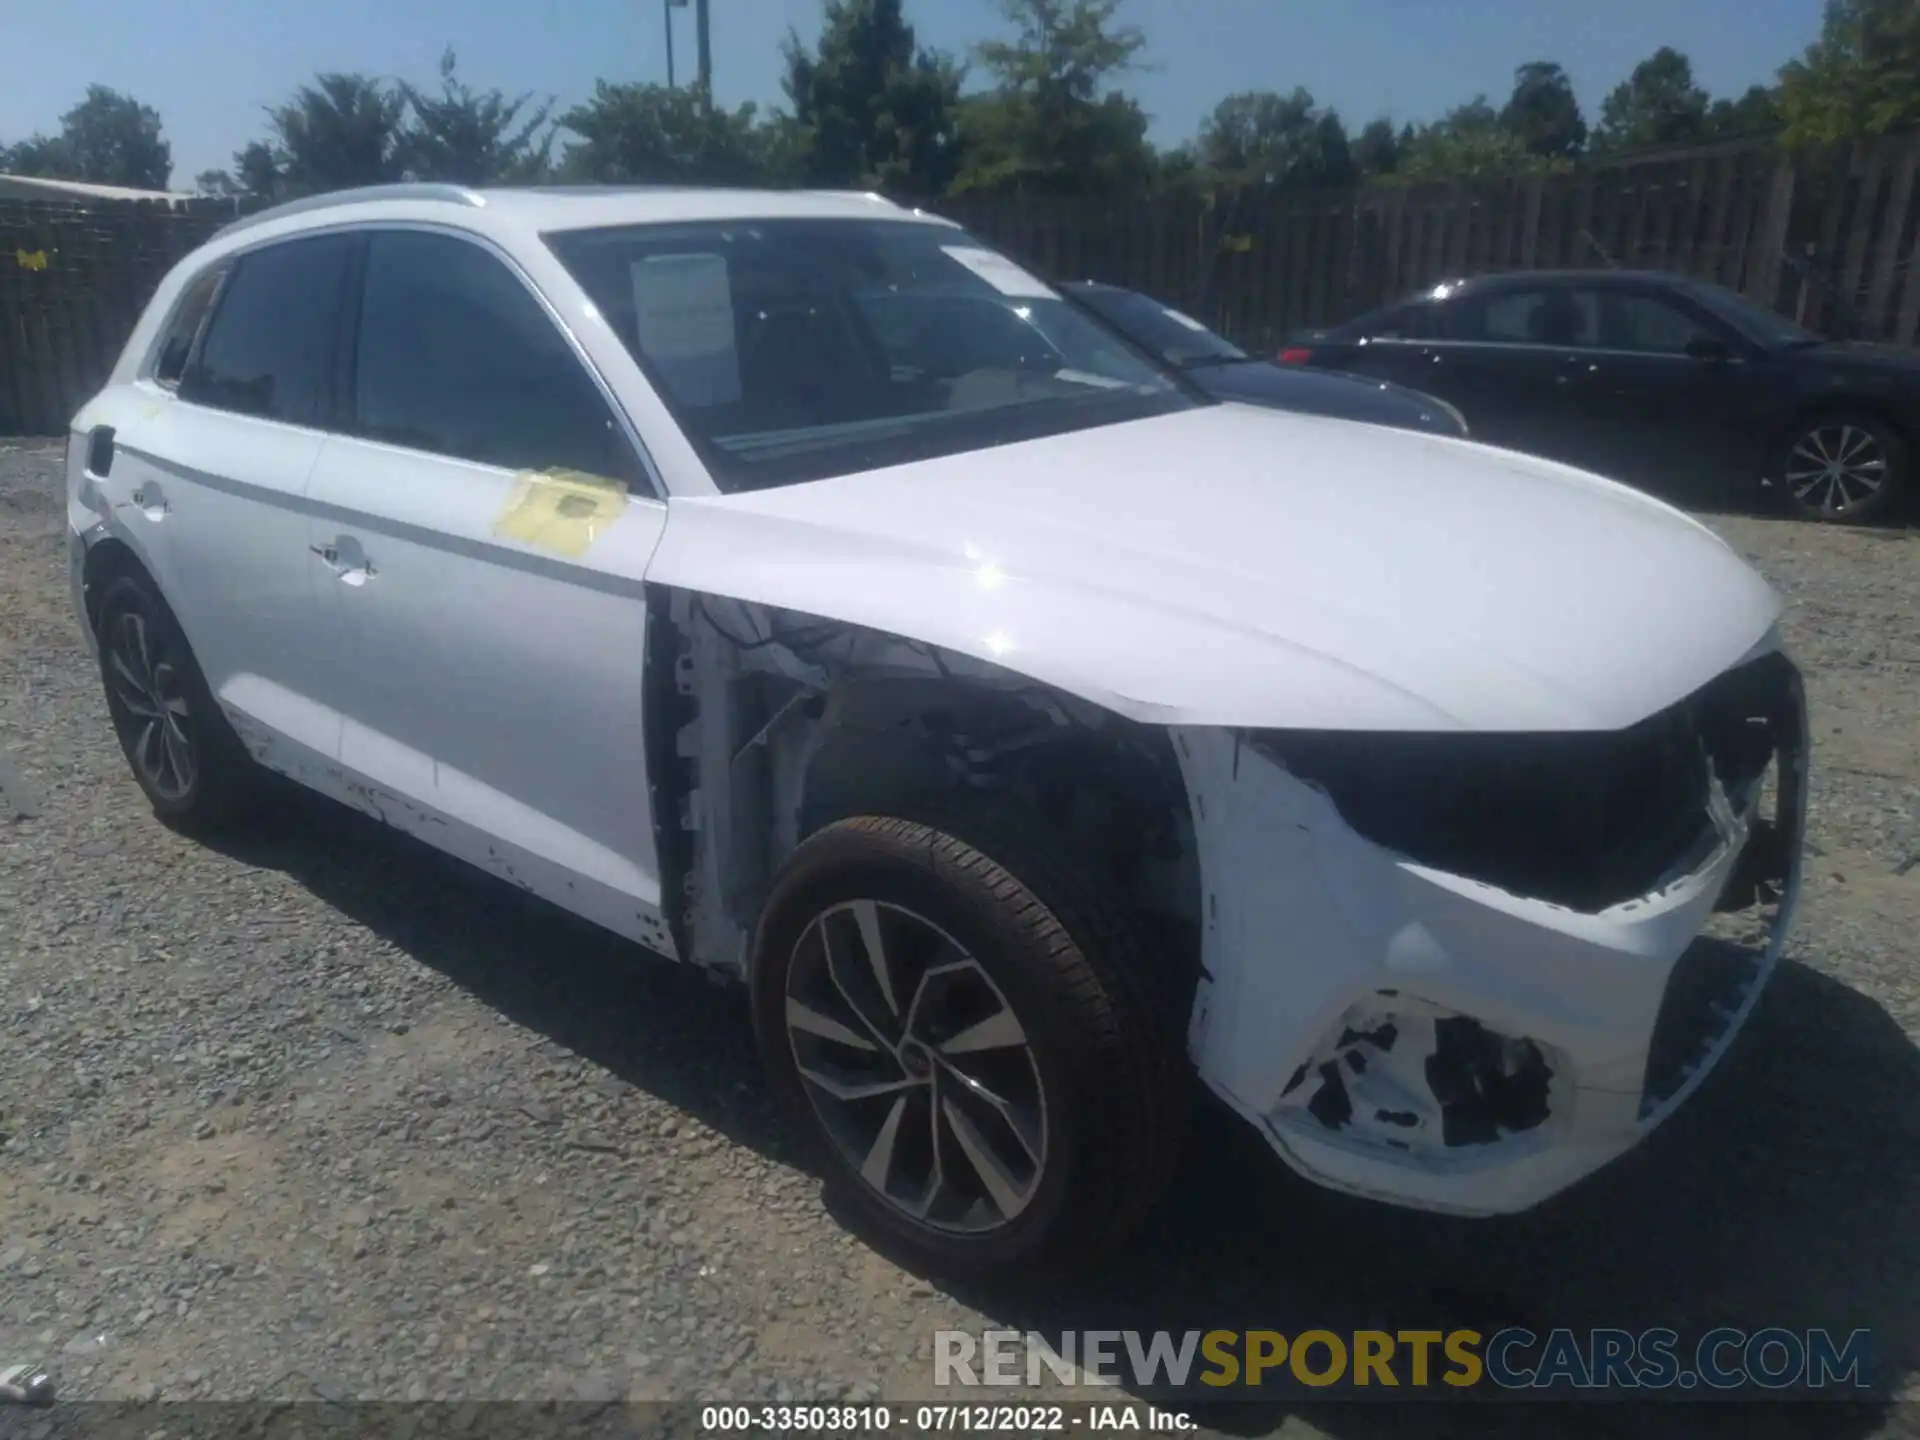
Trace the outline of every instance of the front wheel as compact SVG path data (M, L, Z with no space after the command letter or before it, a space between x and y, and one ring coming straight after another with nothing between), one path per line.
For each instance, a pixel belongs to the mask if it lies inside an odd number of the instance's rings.
M1783 496L1792 511L1803 518L1830 523L1864 523L1888 514L1898 502L1905 485L1909 450L1902 436L1875 417L1851 414L1828 414L1798 422L1785 444L1778 464Z
M921 821L867 815L837 822L810 836L783 867L757 926L752 975L757 1036L776 1097L815 1141L828 1180L860 1221L892 1238L930 1269L1002 1276L1089 1262L1118 1243L1150 1207L1173 1170L1191 1096L1180 1017L1157 1003L1174 957L1154 954L1118 899L1088 871L1036 836L935 815Z

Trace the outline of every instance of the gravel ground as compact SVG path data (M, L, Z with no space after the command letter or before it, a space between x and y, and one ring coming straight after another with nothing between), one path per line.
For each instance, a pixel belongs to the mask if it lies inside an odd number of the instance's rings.
M1577 1190L1522 1218L1462 1224L1339 1200L1298 1181L1205 1123L1185 1176L1134 1248L1097 1277L1046 1294L992 1295L932 1286L848 1237L828 1214L766 1103L740 997L641 954L346 812L296 798L255 831L207 849L156 824L127 773L67 606L55 446L0 442L0 746L39 803L37 818L0 817L0 1360L49 1358L71 1398L906 1398L929 1394L936 1328L1281 1328L1478 1324L1871 1327L1881 1373L1912 1386L1920 1365L1920 865L1920 770L1920 554L1909 535L1847 533L1746 517L1713 521L1784 589L1817 720L1812 858L1794 955L1714 1081L1645 1146ZM1222 1411L1221 1429L1366 1436L1462 1431L1461 1415L1367 1407ZM1796 1433L1905 1433L1919 1404L1900 1410L1804 1409ZM1701 1433L1699 1406L1634 1419L1636 1432ZM1601 1434L1626 1417L1600 1406L1553 1429ZM1511 1409L1470 1427L1508 1434Z

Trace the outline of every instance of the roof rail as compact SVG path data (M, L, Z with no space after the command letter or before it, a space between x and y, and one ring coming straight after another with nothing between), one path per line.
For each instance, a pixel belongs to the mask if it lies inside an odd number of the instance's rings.
M220 236L230 235L272 221L304 213L375 200L437 201L478 208L485 204L484 198L469 188L455 184L423 182L402 182L350 188L327 192L281 203L235 221L217 232Z
M825 197L858 200L864 200L895 209L901 208L897 203L874 191L861 191L845 189L816 189L805 192Z

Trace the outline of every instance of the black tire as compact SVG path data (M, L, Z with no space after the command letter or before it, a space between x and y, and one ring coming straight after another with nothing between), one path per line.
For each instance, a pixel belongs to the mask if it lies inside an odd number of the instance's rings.
M756 1034L776 1098L814 1142L826 1182L857 1224L920 1269L1002 1279L1081 1267L1113 1249L1142 1219L1172 1176L1191 1108L1193 1085L1185 1054L1185 1007L1167 1004L1175 957L1156 954L1111 888L1068 858L1040 827L1016 827L1002 818L935 810L913 818L858 816L827 825L799 846L778 875L754 935L752 982ZM914 920L929 922L966 953L1017 1020L1037 1081L1042 1153L1031 1168L1029 1199L1001 1223L983 1230L958 1231L952 1214L922 1220L866 1180L824 1117L814 1082L802 1077L797 1049L820 1041L789 1029L789 986L804 982L815 921L854 901L875 902L895 935L916 935ZM1020 1091L1015 1049L984 1050L962 1056L932 1055L924 1105L897 1127L905 1134L923 1113L932 1126L927 1151L941 1150L940 1125L953 1108L971 1111L977 1098L956 1076L985 1077L1006 1096ZM946 1121L949 1180L923 1190L944 1195L949 1213L969 1194L990 1191L952 1121ZM908 1072L905 1040L895 1058L844 1051L849 1058ZM929 1031L930 983L919 995L918 1030ZM978 978L959 965L933 967L971 987ZM912 960L902 955L891 973L910 980ZM990 1200L974 1199L970 1216L998 1208ZM997 1132L1002 1140L1022 1134L1010 1125Z
M230 824L248 812L258 797L260 773L214 699L176 618L147 577L124 573L107 582L95 612L101 677L114 727L130 768L158 818L181 831L203 833ZM144 640L147 673L142 678L128 648ZM159 709L168 717L163 723L154 717Z
M1911 450L1904 436L1876 416L1848 411L1816 413L1796 421L1780 444L1773 463L1782 502L1797 517L1824 523L1865 524L1887 517L1899 508L1907 487ZM1866 469L1843 468L1845 474L1827 474L1818 457L1853 456L1856 464L1866 461ZM1878 488L1863 494L1866 478L1879 477Z

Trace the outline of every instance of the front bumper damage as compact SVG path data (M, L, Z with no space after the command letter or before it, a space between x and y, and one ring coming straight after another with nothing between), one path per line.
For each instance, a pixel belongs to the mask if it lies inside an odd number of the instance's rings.
M1560 882L1521 836L1504 864L1460 814L1394 831L1421 855L1380 842L1379 799L1398 783L1374 778L1372 795L1317 780L1313 762L1289 758L1287 739L1194 728L1174 732L1191 799L1203 882L1203 969L1188 1038L1200 1075L1303 1175L1334 1188L1428 1210L1485 1216L1533 1206L1627 1150L1684 1101L1734 1040L1778 959L1798 893L1806 797L1807 730L1800 678L1772 639L1761 652L1661 717L1659 784L1681 784L1673 756L1698 756L1698 793L1686 792L1687 826L1643 803L1624 825L1613 802L1596 850L1568 842L1584 870ZM1568 791L1605 810L1629 777L1589 765ZM1464 782L1456 794L1405 801L1501 812L1499 797ZM1452 873L1434 855L1453 842L1474 873ZM1514 876L1533 875L1553 898L1520 892ZM1530 805L1543 785L1536 770L1523 784Z

